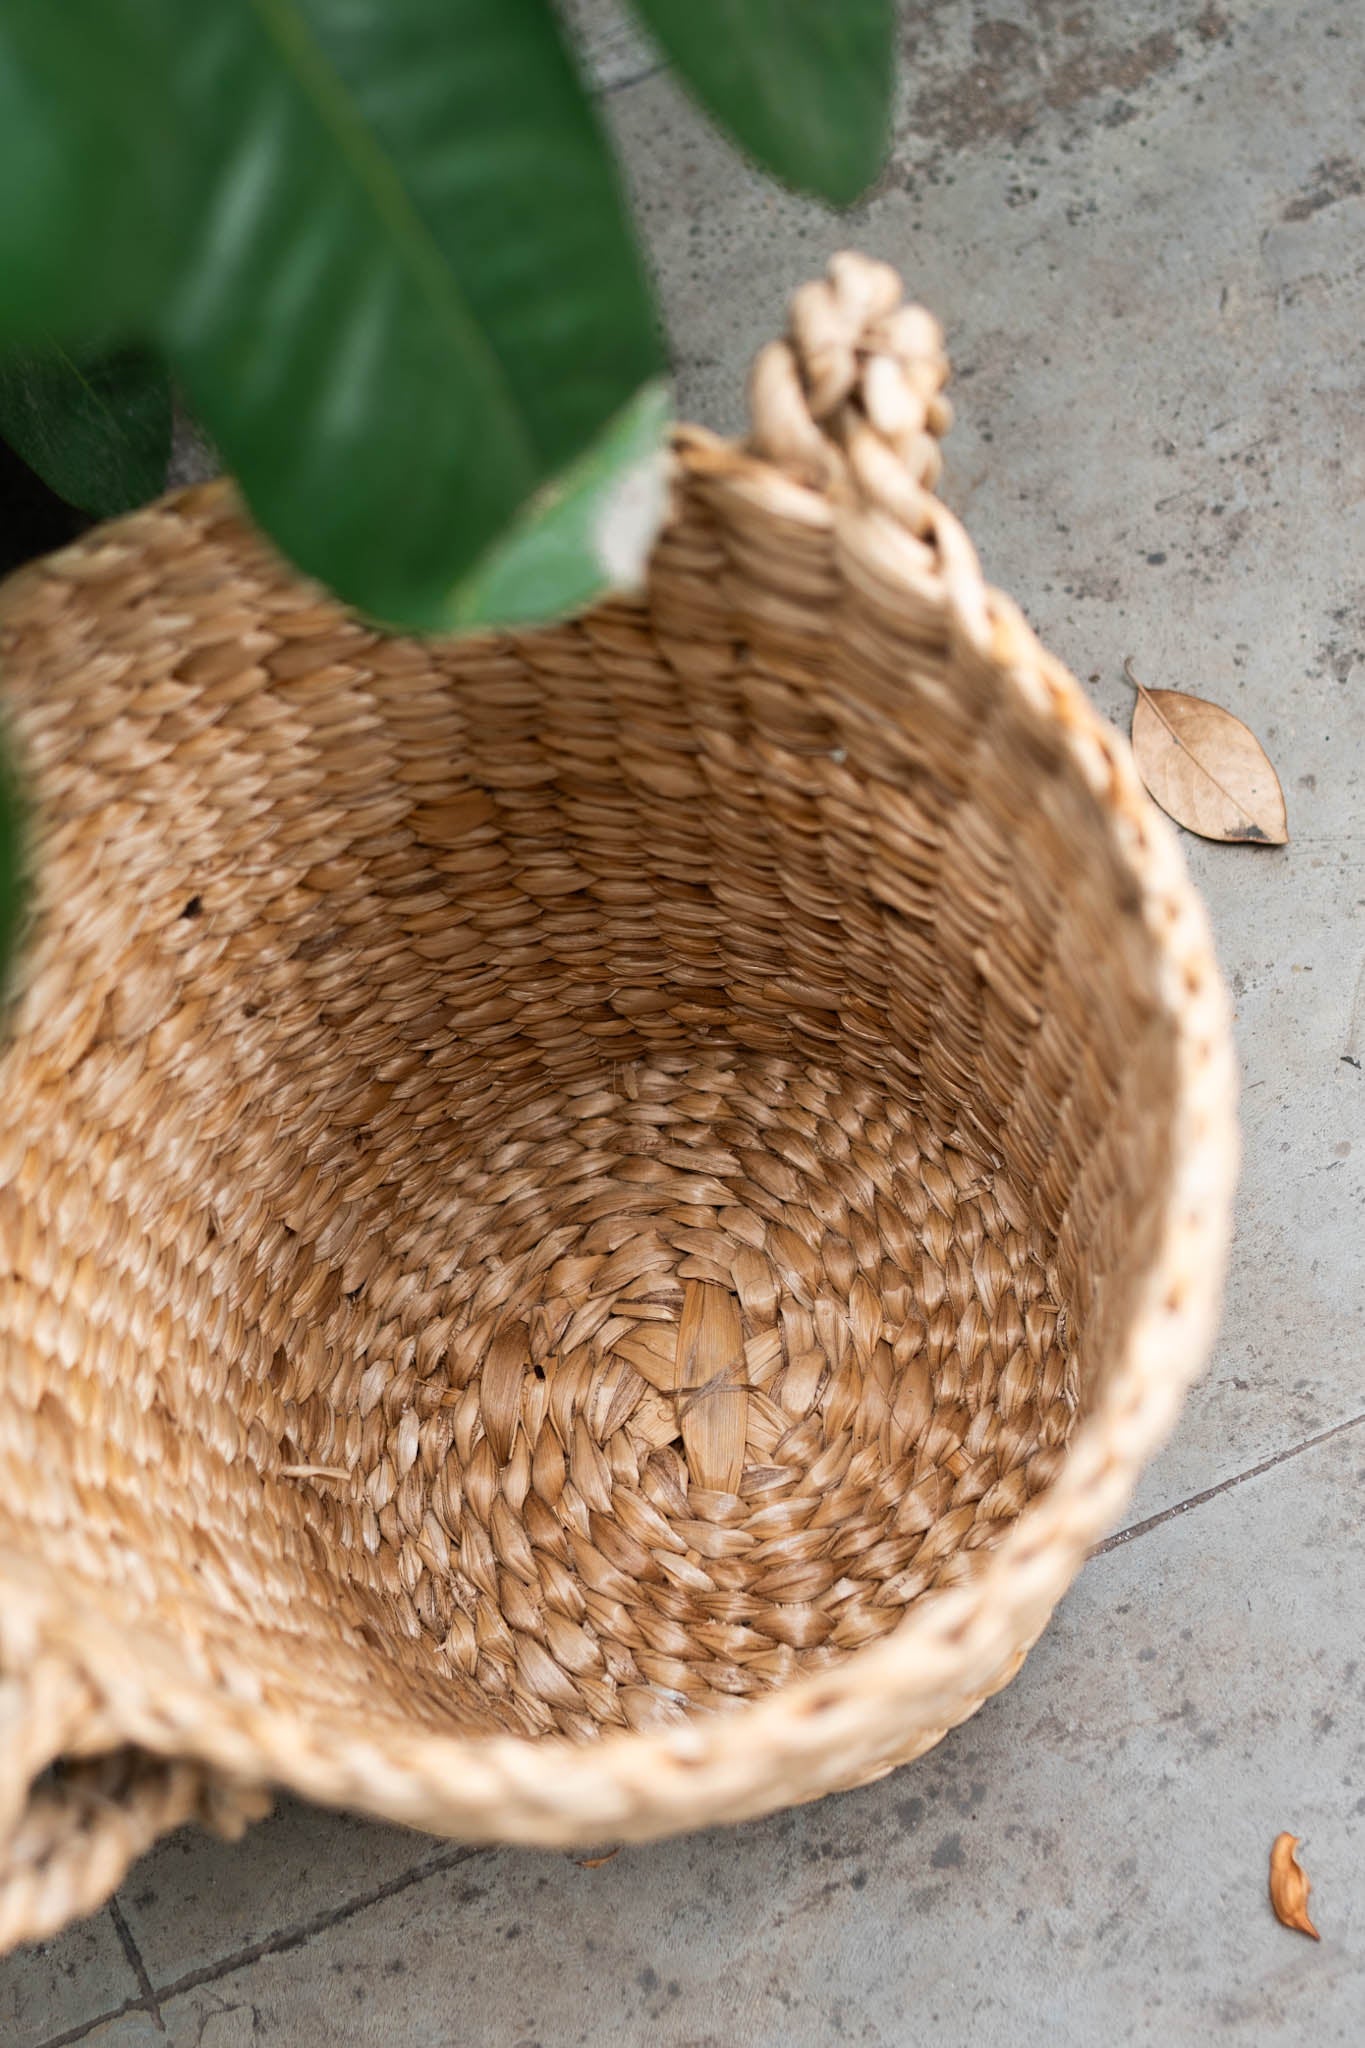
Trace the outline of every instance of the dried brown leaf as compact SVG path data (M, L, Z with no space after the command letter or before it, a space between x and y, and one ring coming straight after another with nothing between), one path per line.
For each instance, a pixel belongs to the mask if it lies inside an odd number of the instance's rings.
M743 1333L738 1302L728 1288L709 1281L689 1280L685 1289L677 1342L677 1382L678 1412L691 1482L718 1492L738 1493L744 1463L748 1397L744 1389Z
M604 1854L590 1857L575 1859L579 1868L586 1869L597 1869L612 1861L619 1852L619 1847Z
M1272 1906L1277 1918L1286 1927L1303 1932L1316 1941L1321 1938L1308 1915L1307 1902L1311 1884L1295 1855L1298 1838L1286 1831L1276 1837L1270 1852L1269 1889Z
M1289 841L1285 802L1277 774L1258 740L1238 718L1218 705L1185 693L1143 686L1126 659L1124 672L1137 690L1131 732L1133 752L1143 782L1162 810L1187 829L1215 841L1280 845Z
M520 1414L523 1380L530 1367L529 1331L526 1325L519 1322L497 1333L490 1344L481 1371L479 1389L480 1412L488 1442L498 1464L505 1464L510 1456Z
M672 1393L677 1381L677 1345L676 1328L667 1324L639 1326L631 1335L617 1338L614 1348L617 1356L623 1359L652 1387L661 1392Z

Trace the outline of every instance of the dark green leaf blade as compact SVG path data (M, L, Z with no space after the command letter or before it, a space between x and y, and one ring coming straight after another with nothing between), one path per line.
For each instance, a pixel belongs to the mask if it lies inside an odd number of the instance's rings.
M50 336L122 336L137 330L164 280L177 238L185 192L173 174L175 152L171 109L150 87L160 59L154 10L127 0L5 0L0 7L0 342L43 346Z
M543 0L249 0L202 0L164 14L177 59L169 85L200 168L199 225L161 329L198 410L263 523L293 558L355 604L393 623L436 631L454 622L460 581L545 481L584 450L660 369L652 308L626 224L608 151Z
M0 341L33 340L36 331L149 334L165 349L262 524L294 559L352 603L397 625L440 630L469 610L459 585L513 526L559 521L553 495L528 514L530 501L584 460L634 406L650 417L662 362L651 302L627 224L609 151L545 0L145 0L8 0L0 18L0 118L0 230ZM63 295L63 264L83 281ZM24 211L36 193L42 231Z
M634 0L635 9L702 104L762 166L793 186L840 205L853 202L878 174L888 144L894 74L895 13L893 0Z
M0 352L0 434L56 494L98 518L111 517L148 501L163 489L171 444L172 408L169 382L163 364L150 351L130 348L82 355L54 346Z
M569 56L549 0L296 0L323 54L404 180L415 212L454 273L477 325L489 336L543 461L551 467L578 454L637 388L663 368L655 318L610 148Z

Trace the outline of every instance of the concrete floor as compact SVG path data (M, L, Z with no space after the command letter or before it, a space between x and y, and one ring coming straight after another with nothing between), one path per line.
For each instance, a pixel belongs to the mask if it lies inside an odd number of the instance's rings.
M778 325L786 291L844 242L890 257L947 321L958 372L948 491L1001 582L1114 718L1127 725L1126 653L1148 680L1213 696L1248 719L1280 767L1294 838L1283 852L1185 843L1235 991L1245 1072L1246 1162L1226 1326L1174 1443L1146 1477L1123 1538L1089 1566L1017 1682L925 1760L870 1789L766 1822L621 1855L595 1870L560 1855L472 1852L290 1805L235 1849L185 1834L150 1855L104 1914L0 1966L0 2041L30 2048L80 2040L108 2048L319 2048L340 2040L415 2048L918 2044L947 2048L1091 2048L1094 2043L1358 2044L1365 2035L1365 1643L1362 1205L1365 1191L1365 271L1365 12L1355 0L1197 6L1195 1L920 0L905 16L909 65L893 163L874 199L842 221L758 182L677 97L640 43L583 0L611 116L627 155L673 329L685 412L730 429L750 351ZM1282 1827L1305 1837L1320 1947L1276 1926L1264 1898L1267 1848Z

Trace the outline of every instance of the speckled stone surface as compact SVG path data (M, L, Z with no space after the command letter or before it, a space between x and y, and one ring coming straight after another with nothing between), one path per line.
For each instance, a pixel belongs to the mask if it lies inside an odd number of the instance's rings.
M1127 724L1126 653L1148 680L1216 697L1248 720L1273 753L1288 797L1293 844L1275 852L1185 842L1237 1001L1247 1150L1227 1317L1212 1365L1127 1519L1132 1535L1089 1566L1014 1686L920 1763L867 1790L733 1831L622 1853L595 1870L562 1856L470 1851L291 1805L235 1849L185 1834L134 1871L112 1911L0 1964L0 2042L34 2048L79 2040L111 2048L323 2048L342 2039L401 2048L723 2048L867 2043L879 2048L1093 2048L1094 2043L1319 2048L1365 2040L1365 853L1361 832L1365 711L1365 12L1330 0L1300 6L933 0L903 10L907 60L892 165L866 204L842 219L759 180L673 89L647 45L597 0L577 0L577 19L623 151L675 340L681 410L725 430L739 426L746 361L780 322L785 293L845 242L890 258L945 320L958 372L946 494L970 524L987 566L1113 717ZM1321 1946L1278 1928L1266 1905L1266 1854L1281 1827L1302 1835Z

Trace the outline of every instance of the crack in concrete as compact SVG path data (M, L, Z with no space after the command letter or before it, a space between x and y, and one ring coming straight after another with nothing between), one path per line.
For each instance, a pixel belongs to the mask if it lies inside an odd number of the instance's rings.
M1327 1428L1289 1448L1271 1455L1257 1464L1117 1532L1094 1547L1090 1554L1092 1558L1105 1555L1292 1460L1297 1457L1365 1423L1365 1411Z

